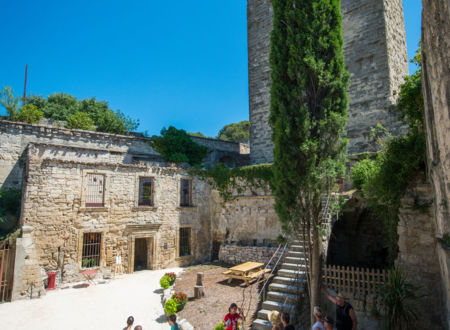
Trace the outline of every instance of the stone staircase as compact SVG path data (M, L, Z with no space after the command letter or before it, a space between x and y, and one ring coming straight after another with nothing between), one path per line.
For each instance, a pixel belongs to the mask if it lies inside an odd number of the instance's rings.
M259 330L268 330L272 329L272 325L268 320L269 311L276 310L280 312L288 312L292 315L295 314L296 305L304 289L304 283L306 282L305 255L303 251L302 243L298 241L294 241L290 246L289 250L286 255L280 268L268 288L268 292L266 296L266 300L262 303L262 307L258 312L257 316L252 325L252 329Z

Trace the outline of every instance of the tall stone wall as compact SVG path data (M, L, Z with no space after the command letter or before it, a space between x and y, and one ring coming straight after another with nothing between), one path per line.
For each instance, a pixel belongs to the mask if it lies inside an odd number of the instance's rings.
M435 238L435 224L433 220L433 195L431 185L423 179L412 184L401 201L401 205L399 213L398 234L399 238L398 243L399 251L396 263L406 273L408 282L419 288L416 293L418 297L414 303L417 310L418 318L414 328L421 329L442 329L445 317L442 306L442 293L441 286L436 284L440 282L439 262L436 248L437 242Z
M450 96L450 36L448 32L450 28L450 3L445 0L423 0L422 27L422 86L425 102L425 119L427 131L427 154L429 174L432 183L435 201L434 210L436 232L435 235L440 238L446 233L450 233ZM450 329L450 252L439 243L437 250L440 264L444 295L446 303L447 329Z
M82 260L82 242L84 233L96 232L102 234L99 272L111 271L115 263L115 256L121 256L125 272L133 272L134 250L134 238L148 238L148 263L151 270L209 260L211 248L211 213L209 184L193 178L193 207L180 207L180 178L190 178L185 171L177 167L166 166L145 162L127 162L123 154L102 150L30 143L27 150L27 163L21 220L21 225L33 227L32 237L40 267L47 271L58 270L58 248L64 252L64 280L69 281L81 280ZM90 207L86 205L86 179L88 173L104 174L104 207ZM154 206L138 206L138 184L140 176L153 177L154 183ZM191 256L179 257L179 227L191 227Z
M394 92L398 90L404 76L408 74L405 31L402 4L402 0L341 0L341 9L343 16L344 55L346 66L351 76L349 91L350 103L347 130L350 142L349 153L357 153L370 150L370 129L380 123L395 134L401 132L401 127L389 106L395 101ZM268 122L270 110L270 67L269 63L270 45L270 34L273 16L270 0L248 0L248 33L249 101L251 128L251 163L273 162L271 132Z

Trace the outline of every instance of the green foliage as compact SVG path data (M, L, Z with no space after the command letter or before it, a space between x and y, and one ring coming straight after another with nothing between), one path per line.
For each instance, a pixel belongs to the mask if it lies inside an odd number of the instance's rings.
M347 115L349 75L345 69L342 48L343 42L339 1L317 0L302 1L300 6L295 0L273 0L274 26L272 33L270 61L272 70L271 79L271 107L270 122L272 129L272 138L274 142L273 189L275 196L275 208L284 228L298 229L301 223L309 223L314 230L320 221L321 197L328 193L335 187L336 178L345 175L345 160L347 140L343 138Z
M171 280L169 276L165 275L160 279L160 284L161 288L166 289L170 287L171 285Z
M0 189L0 240L4 239L7 236L15 230L18 226L18 221L20 217L21 203L21 190L17 189Z
M167 315L173 315L177 313L177 305L178 305L174 298L172 298L167 300L164 306L164 310Z
M79 100L71 95L63 93L55 93L50 95L46 99L41 96L30 95L27 99L27 104L31 104L36 106L44 113L44 117L56 120L69 121L76 113L85 113L93 120L93 125L97 126L97 131L124 135L137 129L139 122L123 114L120 110L114 111L110 109L107 102L103 101L97 101L95 97L88 99ZM92 126L90 129L94 129Z
M270 182L273 176L272 169L268 164L264 164L234 168L229 168L222 163L218 163L214 168L203 170L191 170L191 175L195 175L210 182L214 189L218 190L221 197L225 200L233 199L232 198L234 194L241 194L248 189L252 189L265 188Z
M442 238L442 240L446 246L447 245L449 248L450 246L450 235L449 233L445 233Z
M219 131L217 138L221 140L227 141L231 141L239 143L249 143L250 135L250 121L246 120L236 123L232 123L225 126Z
M400 205L400 200L404 195L410 183L421 173L425 173L426 153L426 144L424 131L423 102L421 87L421 68L415 74L405 78L405 83L401 85L399 95L398 104L395 108L399 112L401 120L408 125L409 130L407 136L389 137L386 142L380 140L381 150L377 155L375 160L366 159L358 163L352 168L351 173L355 187L361 188L371 210L384 224L389 243L389 260L392 264L396 256L398 235L397 237L398 212ZM416 57L420 58L420 51Z
M66 127L72 129L93 130L94 130L94 123L87 113L78 111L69 117Z
M225 326L224 322L220 322L217 326L215 326L214 330L225 330Z
M97 265L98 259L99 258L83 258L82 261L82 267L86 268L95 267Z
M188 132L188 135L191 136L196 137L207 138L209 137L206 137L203 133L199 132Z
M43 112L40 110L35 106L30 104L26 104L20 108L17 118L18 121L33 124L38 123L43 117Z
M17 120L18 113L17 109L18 107L18 103L19 99L15 96L11 87L8 86L1 89L0 94L0 104L5 108L10 120L13 121Z
M375 169L376 169L375 164L375 162L368 158L366 158L356 163L351 169L350 175L353 182L353 185L360 190L365 183L366 185L369 180L369 178L373 177Z
M152 136L150 144L166 161L174 163L187 163L193 166L200 166L203 160L208 155L208 148L199 145L193 141L186 131L170 126L169 128L163 128L161 131L161 136Z
M416 310L410 305L418 298L416 294L417 288L407 283L406 278L402 271L397 268L388 272L387 280L381 288L382 307L384 311L383 328L387 330L405 330L414 328L414 323L417 319Z

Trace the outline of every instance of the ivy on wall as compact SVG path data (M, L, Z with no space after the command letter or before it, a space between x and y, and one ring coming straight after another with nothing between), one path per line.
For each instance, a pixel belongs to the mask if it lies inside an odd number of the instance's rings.
M209 181L213 188L218 190L220 195L225 201L228 200L233 199L233 196L242 194L247 190L252 190L261 188L264 189L269 185L273 176L271 164L263 164L233 168L229 168L222 163L218 163L214 168L198 170L195 169L190 171L190 174L205 180Z

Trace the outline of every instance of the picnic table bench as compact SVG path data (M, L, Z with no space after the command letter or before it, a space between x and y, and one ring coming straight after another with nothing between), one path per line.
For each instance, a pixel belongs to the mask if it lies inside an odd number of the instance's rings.
M270 272L270 269L263 269L263 263L255 262L246 262L239 265L229 268L229 270L223 273L228 279L228 283L231 283L233 279L243 280L247 286L250 281L257 280L260 276L264 279L266 273Z

